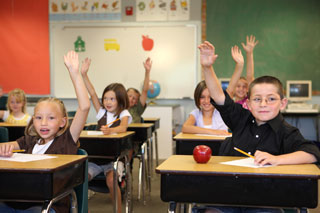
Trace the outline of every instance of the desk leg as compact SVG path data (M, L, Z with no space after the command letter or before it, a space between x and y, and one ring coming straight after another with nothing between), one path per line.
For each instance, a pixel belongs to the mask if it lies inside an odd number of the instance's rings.
M140 200L141 190L142 192L142 194L144 205L146 205L145 195L146 177L146 164L145 160L146 156L145 157L146 147L146 143L143 143L141 146L141 155L139 165L139 178L138 195L138 200Z
M48 200L44 202L42 208L41 213L48 213L53 203L70 194L72 194L73 190L72 188L71 190L69 190L61 194L49 201Z
M126 213L131 213L132 211L132 181L132 177L130 168L130 161L129 161L127 156L125 156L125 160L126 174L126 192Z
M299 211L301 213L307 213L308 212L307 208L300 208Z
M151 142L150 137L147 141L147 173L146 171L147 177L147 184L149 191L150 194L151 190L151 171L152 173L151 168L151 160L152 162L151 155L152 152L151 147Z
M155 140L155 147L156 161L156 166L160 165L159 164L158 153L158 142L157 131L154 132Z
M153 134L152 137L150 139L150 157L151 155L150 160L151 163L150 168L151 168L150 173L152 179L153 175L153 145L154 141L153 138Z
M176 209L176 203L174 202L169 202L168 213L174 213Z
M114 213L117 213L118 211L118 197L117 182L117 178L118 164L119 158L114 162L113 171L113 188L114 192L113 197L114 203L113 205Z

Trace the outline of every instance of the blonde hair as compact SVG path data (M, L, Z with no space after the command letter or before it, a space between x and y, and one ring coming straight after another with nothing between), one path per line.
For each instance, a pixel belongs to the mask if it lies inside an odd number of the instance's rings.
M24 91L18 88L17 88L13 90L12 90L8 93L8 97L7 104L6 106L10 113L12 113L12 111L10 107L9 106L10 100L12 97L16 97L17 102L22 102L24 103L22 108L22 112L25 113L26 113L26 107L27 101L26 96Z
M60 100L56 98L47 97L45 98L41 98L37 103L34 110L38 107L39 103L43 102L54 103L59 107L61 112L62 112L62 117L66 117L66 123L64 127L60 128L55 137L62 135L67 129L69 125L68 117L67 115L67 111L63 102ZM34 136L38 137L39 139L41 138L34 127L33 121L33 117L32 117L25 130L25 135Z

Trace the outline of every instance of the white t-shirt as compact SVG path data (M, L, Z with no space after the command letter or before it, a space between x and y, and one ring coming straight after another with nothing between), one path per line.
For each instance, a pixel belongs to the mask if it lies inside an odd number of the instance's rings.
M128 119L128 123L129 125L132 121L132 117L128 110L124 109L126 110L123 110L120 114L119 119L120 117L120 121L123 117L127 116L129 117ZM115 114L110 112L107 112L107 119L106 124L107 124L117 119L117 115L116 117ZM97 120L100 120L104 115L106 111L106 109L102 108L100 108L99 111L96 116Z
M46 143L41 145L37 143L35 145L32 151L32 154L44 154L50 146L54 140L53 138L52 140ZM41 139L40 138L38 142L40 142Z
M223 121L220 114L218 110L214 109L212 117L212 121L211 125L204 125L203 121L203 117L202 113L199 109L195 109L189 114L193 116L195 116L194 117L196 121L195 125L199 127L206 128L214 129L219 130L228 130L228 128Z

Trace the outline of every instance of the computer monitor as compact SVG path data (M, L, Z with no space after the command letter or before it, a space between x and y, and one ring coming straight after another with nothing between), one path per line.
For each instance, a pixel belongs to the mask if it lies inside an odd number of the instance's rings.
M226 90L229 84L230 80L230 78L220 78L220 82L223 90Z
M312 81L310 80L289 80L287 81L286 90L286 95L289 101L294 102L303 102L308 101L312 99Z

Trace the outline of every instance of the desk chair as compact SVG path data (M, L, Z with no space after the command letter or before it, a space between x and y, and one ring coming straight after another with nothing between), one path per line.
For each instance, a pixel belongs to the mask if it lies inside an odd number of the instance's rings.
M125 187L124 191L120 186L122 197L125 201L125 212L127 213L131 213L132 211L132 178L130 170L130 163L128 159L127 155L122 155L118 157L114 163L113 172L114 170L114 181L115 179L117 184L118 182L117 173L118 169L118 165L119 161L123 159L125 163L125 174L124 178L125 182ZM91 180L88 184L90 190L97 192L104 193L109 193L109 189L106 184L106 178L104 174L102 172ZM117 190L116 189L114 195L115 197L114 202L116 205L117 201L116 202L117 194ZM117 212L117 208L115 206L114 212Z
M85 165L85 172L84 183L74 188L74 193L73 191L72 197L71 212L74 213L88 213L88 169L88 160L86 160ZM78 155L87 155L87 153L86 151L82 149L78 149Z
M3 142L8 142L9 140L9 136L8 129L4 127L0 127L0 143Z

